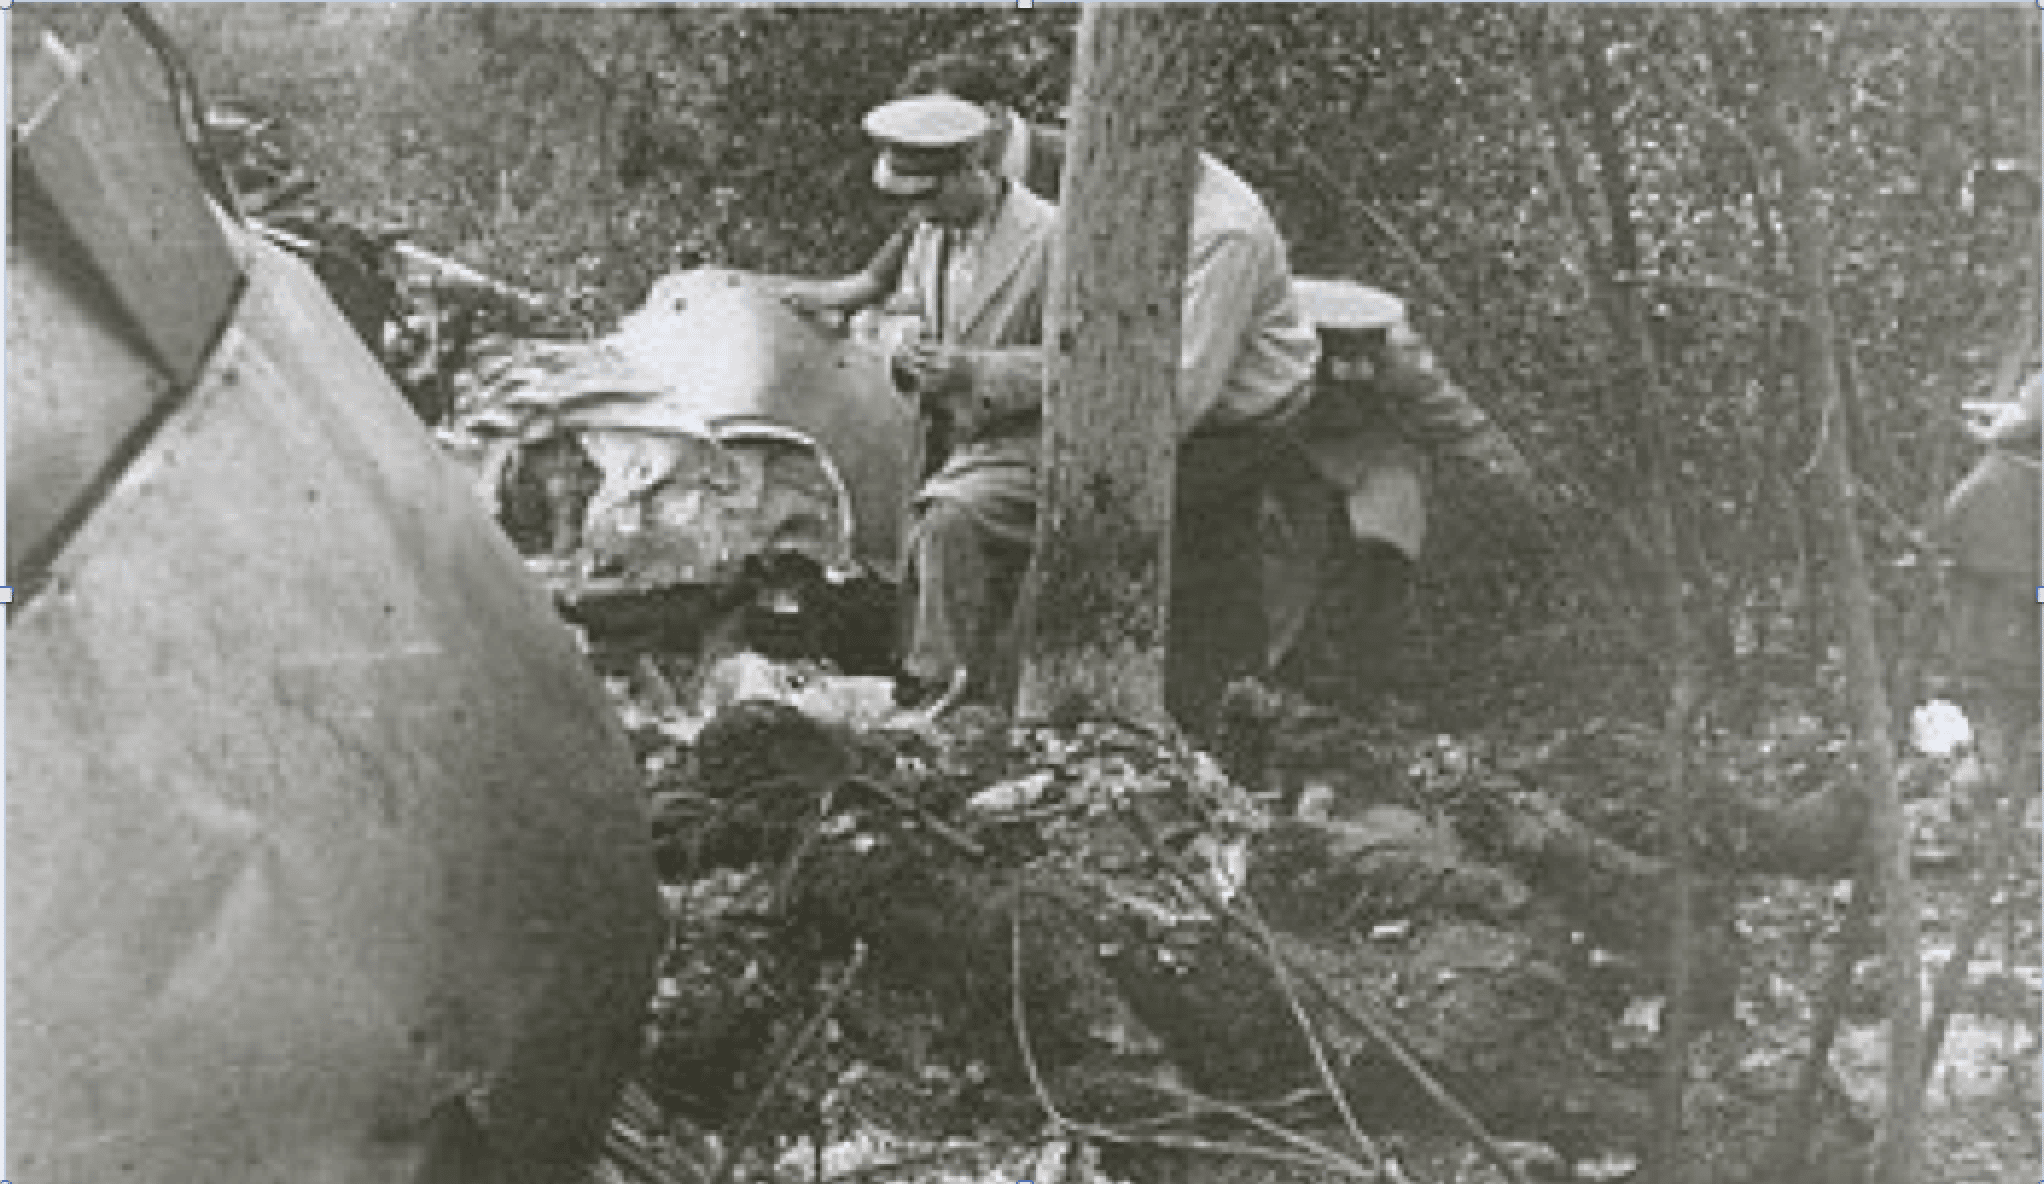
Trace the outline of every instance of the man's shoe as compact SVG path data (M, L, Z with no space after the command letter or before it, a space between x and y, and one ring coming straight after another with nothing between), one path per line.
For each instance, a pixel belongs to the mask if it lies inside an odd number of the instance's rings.
M893 681L892 697L894 706L901 710L913 710L925 705L940 695L943 688L940 684L904 673L896 676Z
M927 720L934 720L955 706L963 696L969 681L969 673L962 669L955 672L947 682L921 679L904 673L896 678L892 695L899 714L917 716Z

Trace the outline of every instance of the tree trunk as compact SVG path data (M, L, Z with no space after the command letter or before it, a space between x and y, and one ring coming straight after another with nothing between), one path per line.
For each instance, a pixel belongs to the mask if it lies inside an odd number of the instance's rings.
M1922 1030L1920 964L1920 922L1910 871L1908 831L1897 787L1891 715L1875 622L1875 609L1856 512L1857 488L1845 432L1832 429L1821 442L1817 495L1825 514L1853 729L1856 773L1869 799L1871 858L1884 917L1889 1017L1888 1109L1877 1184L1913 1184L1918 1180ZM1810 126L1821 109L1807 93L1814 67L1797 48L1807 16L1793 15L1767 39L1772 58L1767 127L1776 147L1781 176L1780 207L1794 269L1797 301L1805 316L1796 366L1806 395L1823 408L1840 407L1847 394L1840 380L1836 328L1830 299L1828 230L1818 196L1826 189Z
M1664 800L1662 827L1669 853L1667 1003L1664 1009L1662 1063L1655 1093L1651 1180L1674 1180L1682 1161L1681 1142L1693 1005L1695 898L1691 859L1691 821L1689 739L1703 694L1698 632L1688 600L1675 499L1676 478L1669 432L1675 410L1666 390L1646 307L1651 291L1622 284L1618 277L1642 272L1642 252L1633 213L1634 187L1617 116L1620 101L1606 66L1611 31L1602 17L1592 19L1581 58L1589 97L1590 136L1610 226L1609 250L1598 253L1611 271L1591 270L1592 283L1621 352L1616 369L1646 393L1642 413L1633 417L1643 444L1647 518L1655 556L1656 610L1664 624L1662 662L1668 688L1663 718L1661 762Z
M1030 573L1019 710L1024 718L1110 717L1155 724L1164 721L1164 655L1182 293L1200 103L1196 70L1200 15L1187 9L1089 4L1081 21L1058 262L1053 268L1048 316L1043 495L1036 557Z

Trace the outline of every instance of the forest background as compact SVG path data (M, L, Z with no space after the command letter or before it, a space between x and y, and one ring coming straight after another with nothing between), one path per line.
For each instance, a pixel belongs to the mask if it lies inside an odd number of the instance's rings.
M1352 276L1408 296L1444 360L1575 503L1582 527L1568 565L1607 572L1597 629L1640 636L1644 561L1643 397L1597 304L1598 272L1612 272L1612 201L1622 201L1636 263L1622 281L1646 292L1669 399L1690 583L1719 689L1740 699L1763 691L1784 662L1822 663L1819 555L1799 485L1824 419L1791 378L1788 267L1759 129L1769 38L1802 38L1817 87L1835 287L1870 534L1900 606L1909 538L1970 459L1958 404L2010 388L2036 324L2033 224L1971 193L1979 169L2038 155L2036 12L2025 5L1806 10L1789 19L1747 8L1370 5L1217 5L1206 145L1257 185L1281 221L1299 274ZM1027 115L1057 121L1067 92L1075 9L520 6L179 4L161 10L211 94L252 100L275 113L333 209L542 293L578 293L603 317L631 308L658 275L702 262L801 274L838 274L864 261L893 216L871 193L859 114L889 96L905 63L947 48L989 52L1020 79ZM1488 579L1515 541L1449 537L1433 571L1461 602L1448 623L1483 631L1487 666L1506 659L1526 620L1510 612L1526 581ZM1586 635L1571 618L1579 667L1631 642Z

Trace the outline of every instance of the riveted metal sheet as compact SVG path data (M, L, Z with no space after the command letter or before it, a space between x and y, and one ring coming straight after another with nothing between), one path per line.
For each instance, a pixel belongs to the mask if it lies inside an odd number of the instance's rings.
M43 594L14 613L7 638L9 1172L44 1184L102 1184L117 1180L370 1184L573 1179L633 1058L659 931L645 814L628 748L602 695L540 591L304 267L259 249L241 313L193 394L152 437L57 559ZM481 1124L487 1169L436 1144L452 1112Z

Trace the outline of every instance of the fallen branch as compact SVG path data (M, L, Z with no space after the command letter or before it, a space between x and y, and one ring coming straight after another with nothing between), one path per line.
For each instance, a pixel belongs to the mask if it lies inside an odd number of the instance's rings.
M837 791L834 787L820 799L813 815L804 826L797 843L776 879L772 908L777 913L783 912L794 896L795 878L804 860L820 839L834 810Z
M1358 1174L1372 1179L1383 1173L1382 1159L1371 1146L1372 1165L1366 1166L1324 1144L1257 1113L1254 1109L1207 1096L1169 1082L1130 1076L1125 1079L1134 1084L1159 1092L1192 1110L1205 1110L1233 1118L1260 1131L1270 1137L1299 1147L1302 1151L1326 1157L1332 1163L1347 1164Z
M892 787L877 779L861 775L853 775L843 779L840 786L866 790L901 812L913 817L932 834L965 855L977 860L985 860L988 853L984 847L922 806Z
M1024 888L1018 878L1014 906L1010 920L1010 1002L1011 1020L1021 1060L1033 1093L1048 1118L1055 1137L1070 1134L1102 1142L1217 1155L1270 1163L1330 1170L1374 1184L1382 1179L1381 1172L1371 1171L1346 1156L1289 1152L1243 1143L1168 1134L1145 1135L1076 1120L1063 1113L1051 1094L1035 1056L1026 1015L1026 1004L1022 987L1022 914L1025 901Z
M981 1154L984 1148L974 1145L934 1148L818 1178L818 1184L860 1184L895 1172L926 1167L938 1163Z
M1333 1069L1317 1026L1300 1001L1295 985L1269 928L1257 917L1260 938L1264 944L1264 954L1273 978L1306 1043L1316 1070L1336 1107L1351 1138L1362 1152L1371 1158L1375 1170L1382 1171L1382 1161L1369 1138L1362 1130L1343 1086Z
M803 1055L821 1034L827 1021L842 1002L863 966L867 956L867 947L862 940L855 944L852 956L839 980L831 987L819 1008L781 1055L732 1139L729 1147L708 1184L728 1184L739 1160L747 1149L752 1136L770 1101L791 1074Z
M496 280L474 269L410 243L400 242L392 246L392 251L409 264L430 274L435 283L449 287L472 289L516 303L534 312L543 309L550 303L544 295ZM318 254L322 248L319 243L291 233L260 219L251 217L246 220L249 227L273 243L296 254L309 256Z

